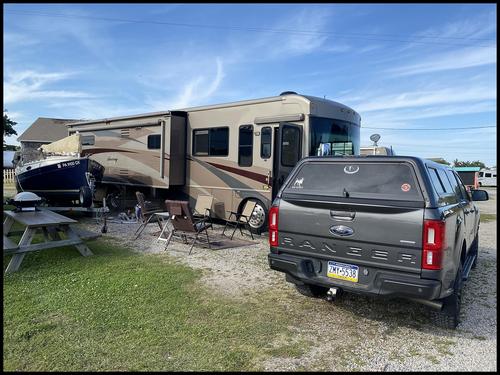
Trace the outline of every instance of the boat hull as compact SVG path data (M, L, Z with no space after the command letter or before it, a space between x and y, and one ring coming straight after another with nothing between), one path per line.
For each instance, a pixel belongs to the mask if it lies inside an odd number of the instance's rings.
M54 202L58 201L65 202L80 199L80 187L88 187L93 191L93 185L101 181L105 169L98 163L87 158L70 158L68 159L60 159L53 162L46 160L29 164L16 171L16 185L19 191L29 191Z

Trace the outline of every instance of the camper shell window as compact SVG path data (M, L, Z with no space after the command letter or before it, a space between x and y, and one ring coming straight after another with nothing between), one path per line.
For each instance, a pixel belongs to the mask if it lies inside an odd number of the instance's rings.
M89 145L94 145L95 143L95 136L93 135L87 135L85 136L81 136L81 144L82 146Z
M193 130L193 155L198 156L228 156L229 146L229 127L219 127L217 128Z
M147 141L148 145L148 149L160 149L161 147L161 135L159 134L151 134L153 135L148 135Z
M239 127L239 146L238 165L246 167L252 166L253 160L253 125L244 125Z

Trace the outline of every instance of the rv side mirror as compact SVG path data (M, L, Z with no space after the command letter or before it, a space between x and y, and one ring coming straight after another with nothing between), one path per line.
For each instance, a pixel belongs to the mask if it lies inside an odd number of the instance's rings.
M484 201L489 200L489 196L487 191L483 190L472 190L471 193L473 202L474 201Z

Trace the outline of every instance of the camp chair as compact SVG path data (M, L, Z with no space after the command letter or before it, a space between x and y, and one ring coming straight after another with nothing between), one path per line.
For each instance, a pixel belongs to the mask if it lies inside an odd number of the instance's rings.
M234 227L233 233L230 238L232 239L238 227L242 236L243 234L241 226L248 225L248 230L253 241L254 238L251 231L249 221L252 216L254 210L256 206L256 201L247 201L241 213L239 213L232 211L227 211L231 213L230 214L222 233L224 235L225 231L227 227ZM234 217L234 219L231 218Z
M165 247L166 250L171 240L174 235L181 237L184 243L188 244L187 236L189 235L194 236L189 253L190 255L197 240L204 241L198 236L205 231L207 245L210 250L211 247L207 229L212 227L212 223L208 223L209 218L206 217L202 219L195 221L193 219L189 205L187 201L166 200L165 203L170 216L170 221L173 228L171 231Z
M196 201L195 207L193 213L194 218L197 219L207 218L211 225L212 223L211 219L212 213L212 206L214 198L210 195L199 195ZM213 231L213 226L212 229Z
M137 200L140 207L140 214L138 218L137 218L141 223L134 233L136 235L135 239L139 238L139 237L145 228L151 221L155 213L165 212L159 206L153 205L151 201L146 201L143 193L137 191L136 194ZM160 221L157 221L161 231L163 228Z

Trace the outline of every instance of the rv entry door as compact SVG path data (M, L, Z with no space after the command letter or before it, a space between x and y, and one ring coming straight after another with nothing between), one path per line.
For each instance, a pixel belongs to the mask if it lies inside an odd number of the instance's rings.
M281 123L279 127L275 128L274 147L273 174L273 181L272 198L274 198L290 172L302 157L302 126L286 123Z

